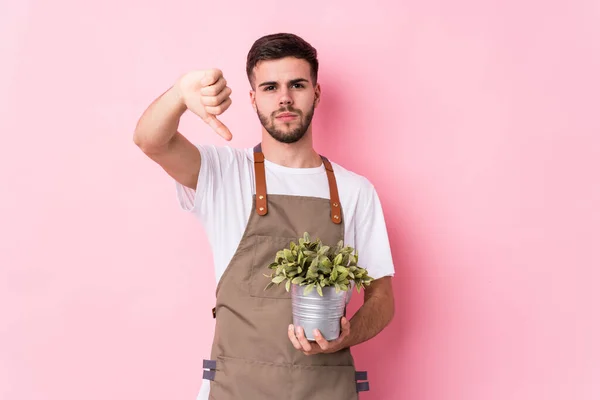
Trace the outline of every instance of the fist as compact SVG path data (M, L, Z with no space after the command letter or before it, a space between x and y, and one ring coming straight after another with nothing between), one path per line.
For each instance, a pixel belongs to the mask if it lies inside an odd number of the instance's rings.
M180 96L188 109L196 114L216 132L226 140L232 140L232 135L229 130L216 116L222 114L228 109L232 102L230 96L232 91L227 85L227 83L221 71L217 69L210 69L208 70L192 71L182 76L177 82L176 87Z

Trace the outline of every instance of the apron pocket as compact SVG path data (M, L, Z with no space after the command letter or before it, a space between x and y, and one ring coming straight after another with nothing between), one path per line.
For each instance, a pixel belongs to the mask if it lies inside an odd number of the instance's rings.
M268 277L273 271L269 267L275 260L276 253L283 248L289 248L290 242L297 242L298 238L291 238L267 236L257 236L254 237L254 253L248 279L248 284L250 296L262 298L285 299L291 299L291 293L287 292L285 288L285 281L278 285L274 285L265 290L270 281Z
M336 400L358 400L355 368L352 366L305 366L307 367L294 366L292 374L292 380L294 383L293 392L290 397L290 400L315 400L319 399Z
M290 398L289 394L291 389L290 370L288 366L256 361L225 357L217 357L217 369L214 380L210 384L210 400L217 400L281 400Z

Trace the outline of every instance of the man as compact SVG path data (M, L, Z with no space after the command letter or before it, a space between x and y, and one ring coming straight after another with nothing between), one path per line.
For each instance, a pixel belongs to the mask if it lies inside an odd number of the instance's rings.
M376 191L367 179L321 157L313 148L312 116L321 98L316 49L294 34L273 34L258 39L250 49L247 59L247 74L251 86L250 101L262 125L261 143L252 149L236 149L226 146L195 146L177 131L180 118L186 110L191 110L227 141L233 135L217 117L229 108L231 90L221 72L215 69L190 72L180 77L174 85L150 105L139 120L133 141L175 180L180 206L198 216L206 231L212 247L218 284L214 314L216 322L211 360L205 361L205 382L198 398L219 400L301 400L316 399L341 400L358 399L357 393L368 386L355 380L367 378L356 373L350 348L377 335L393 318L394 304L391 280L394 270L384 218ZM302 328L292 326L290 296L281 285L265 291L267 267L277 251L305 233L334 246L340 239L359 252L361 265L375 279L365 291L364 303L350 321L342 317L340 338L327 342L317 330L314 341L308 341Z

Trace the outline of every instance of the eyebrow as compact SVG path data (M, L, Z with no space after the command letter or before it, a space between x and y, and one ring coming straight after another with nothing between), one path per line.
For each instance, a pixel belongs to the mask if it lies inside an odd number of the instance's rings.
M308 83L309 82L307 79L303 78L297 78L299 79L294 79L288 82L288 84L292 85L293 84L304 82ZM259 85L259 87L268 86L277 86L278 84L278 82L274 81L267 81L269 82L264 82Z

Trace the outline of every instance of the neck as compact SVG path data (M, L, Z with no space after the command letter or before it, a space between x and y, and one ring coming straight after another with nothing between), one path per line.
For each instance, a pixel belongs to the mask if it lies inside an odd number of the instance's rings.
M270 134L263 128L262 133L262 149L265 159L279 165L291 168L310 168L319 167L322 163L320 156L313 148L312 133L310 126L303 138L296 142L289 144L280 142L272 138Z

